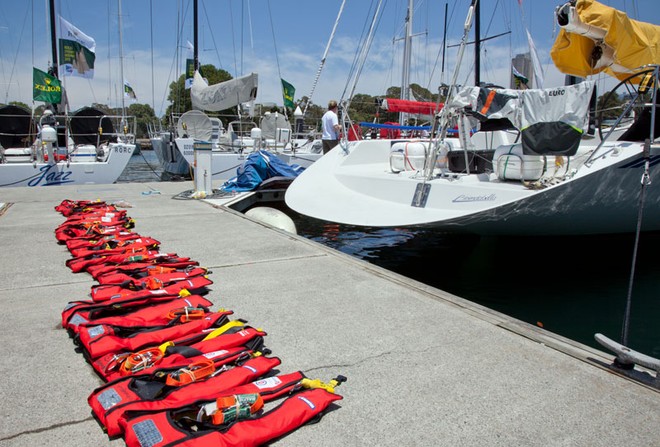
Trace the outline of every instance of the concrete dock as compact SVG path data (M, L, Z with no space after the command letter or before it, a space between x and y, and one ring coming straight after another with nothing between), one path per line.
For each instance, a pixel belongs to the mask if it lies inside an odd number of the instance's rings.
M3 258L0 274L0 303L4 319L0 327L0 446L121 446L122 439L110 441L90 413L86 398L101 382L60 327L60 313L68 301L85 299L94 282L88 274L73 274L64 264L70 256L65 246L57 244L53 230L65 219L52 208L64 199L122 201L132 204L127 213L136 220L135 232L161 240L161 250L193 258L212 270L213 289L207 298L267 332L266 345L283 361L279 369L283 373L301 370L310 377L328 380L341 373L349 380L336 390L345 398L317 424L304 427L275 443L286 447L333 446L660 446L660 393L654 386L628 379L608 369L612 356L540 329L317 244L250 220L241 214L203 201L171 199L191 184L155 183L0 189L0 202L12 204L0 212L0 248Z

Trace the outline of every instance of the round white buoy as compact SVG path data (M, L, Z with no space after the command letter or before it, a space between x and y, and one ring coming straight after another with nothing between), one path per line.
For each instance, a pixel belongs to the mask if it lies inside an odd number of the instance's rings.
M245 215L253 219L270 225L293 234L297 234L295 224L291 218L282 211L269 207L256 207L247 211Z

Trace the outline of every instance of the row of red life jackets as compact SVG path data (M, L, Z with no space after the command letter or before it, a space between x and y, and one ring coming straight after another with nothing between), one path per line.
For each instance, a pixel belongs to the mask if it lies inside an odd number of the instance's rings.
M327 383L308 379L301 371L275 375L274 370L282 362L263 345L266 332L234 317L231 310L212 310L213 303L205 297L210 291L209 271L190 258L160 252L160 242L132 231L136 223L124 211L107 202L65 200L54 208L67 218L55 231L57 241L66 245L72 256L66 263L74 273L88 272L98 283L90 291L90 299L69 302L62 313L62 325L73 339L77 349L106 383L93 391L87 400L94 414L110 438L122 436L128 446L150 447L173 446L258 446L285 435L312 420L320 418L332 404L342 398L333 389L346 379L341 375ZM264 406L277 399L282 403L264 412Z

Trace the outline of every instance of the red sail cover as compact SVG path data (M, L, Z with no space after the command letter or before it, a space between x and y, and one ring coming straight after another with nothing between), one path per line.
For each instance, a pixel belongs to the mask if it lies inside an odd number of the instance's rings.
M382 108L391 112L401 112L413 114L433 115L442 109L443 104L440 104L436 112L436 103L432 102L424 102L389 98L385 98L382 103Z

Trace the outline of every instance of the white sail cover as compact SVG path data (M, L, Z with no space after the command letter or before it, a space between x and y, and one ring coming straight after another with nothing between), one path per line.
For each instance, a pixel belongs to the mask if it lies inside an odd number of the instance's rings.
M209 86L199 72L195 70L191 92L192 105L194 109L210 111L221 111L255 99L257 92L258 77L256 73L252 73L248 75Z
M525 154L541 154L570 155L576 150L581 136L588 127L588 113L595 82L587 81L575 85L546 89L513 90L509 89L492 89L480 87L467 87L458 92L446 106L452 109L466 110L481 121L506 118L518 129L522 132L522 141Z

